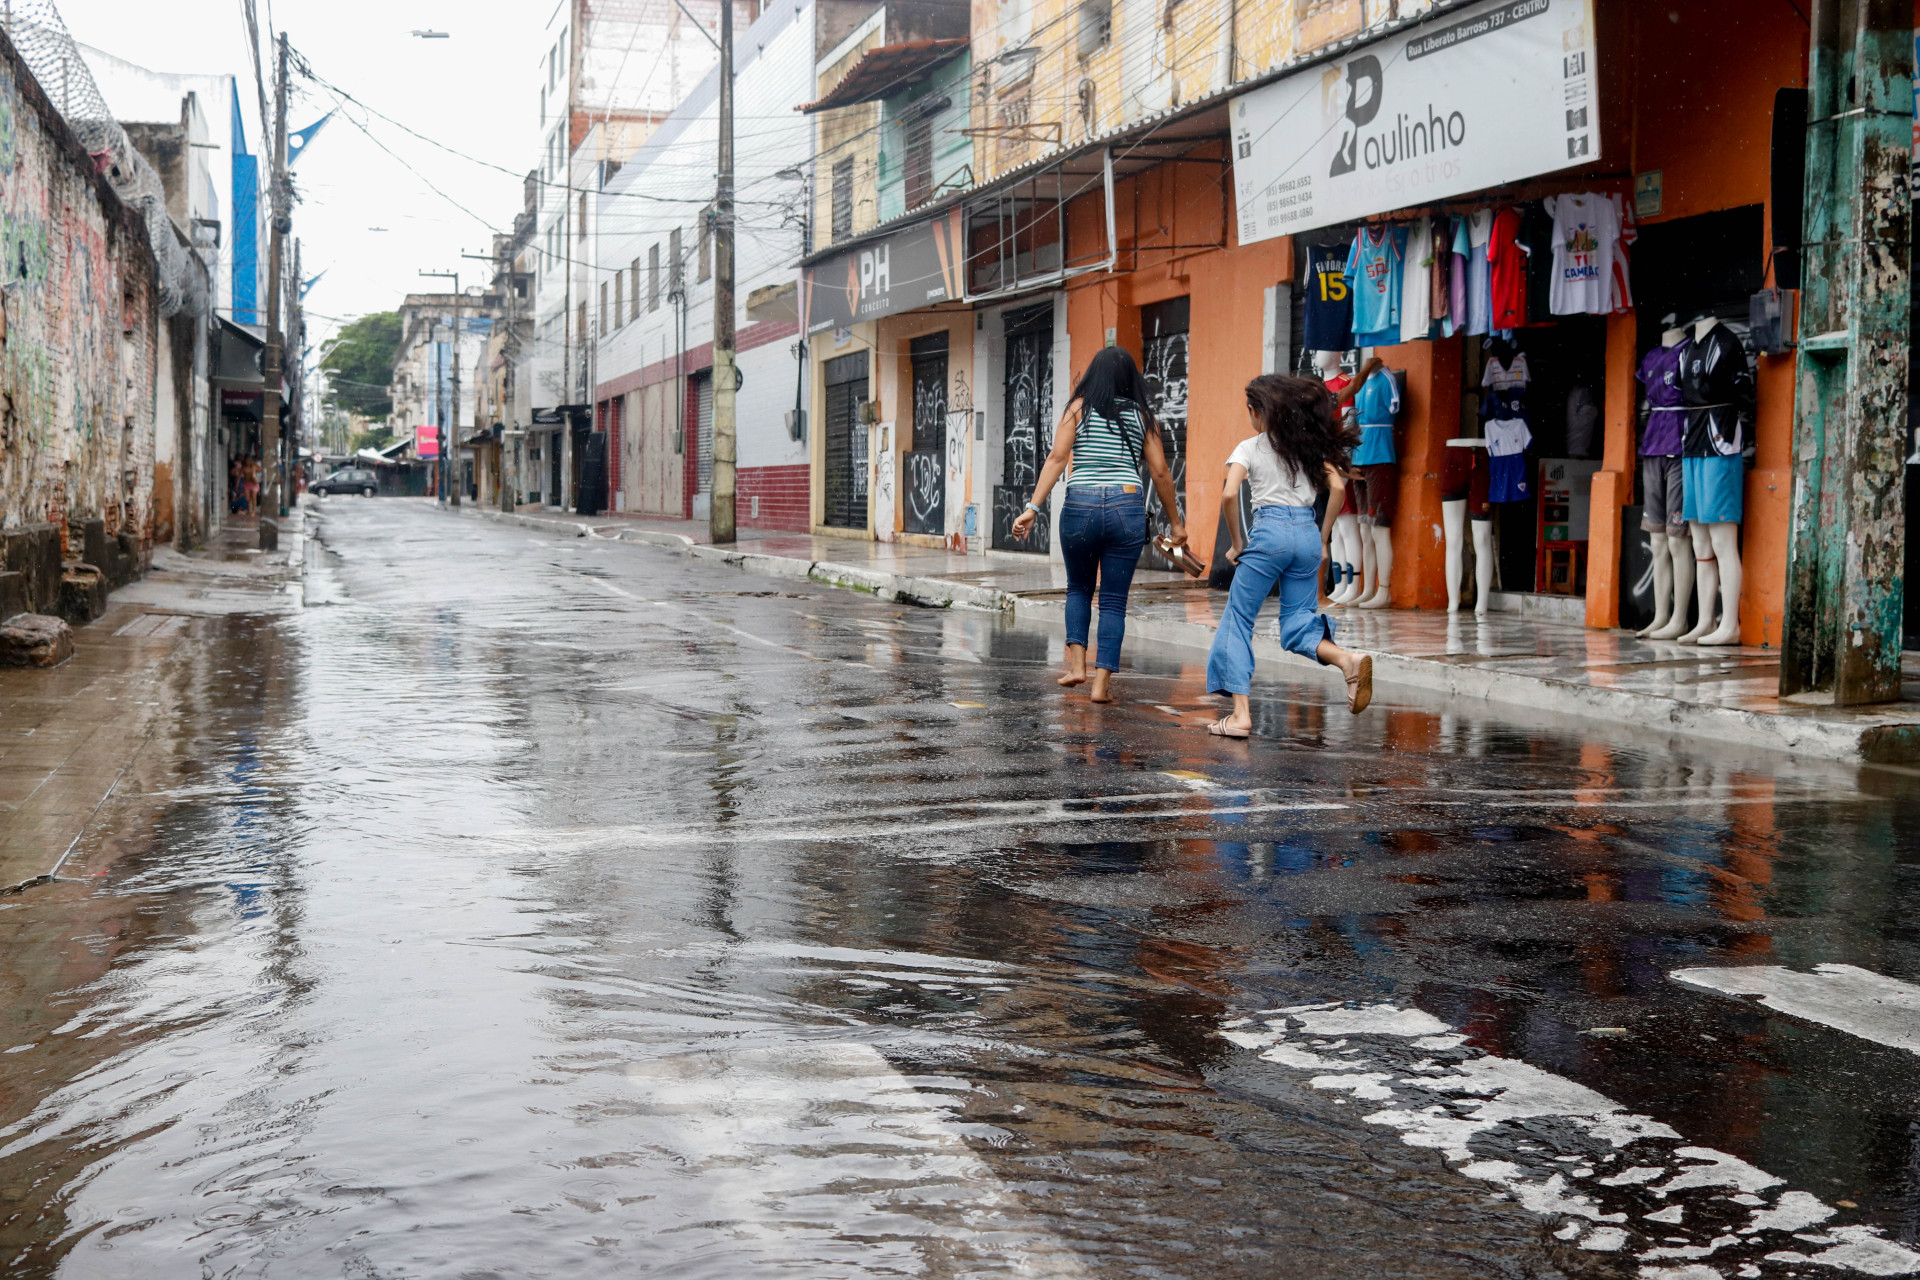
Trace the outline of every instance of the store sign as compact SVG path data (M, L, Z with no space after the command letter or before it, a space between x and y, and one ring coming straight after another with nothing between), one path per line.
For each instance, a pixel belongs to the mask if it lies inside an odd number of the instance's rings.
M416 428L416 439L415 443L416 455L421 458L437 458L439 454L439 428L422 424Z
M1592 0L1497 0L1461 9L1326 64L1303 71L1234 99L1232 121L1240 242L1247 244L1489 188L1597 159L1599 137Z
M960 209L956 207L937 219L919 224L838 255L806 270L805 327L807 334L843 329L890 314L908 312L934 303L961 300L963 293L964 242Z

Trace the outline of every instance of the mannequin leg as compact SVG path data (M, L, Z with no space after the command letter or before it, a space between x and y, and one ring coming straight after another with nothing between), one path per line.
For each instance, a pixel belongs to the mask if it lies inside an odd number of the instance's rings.
M1358 592L1362 557L1360 547L1358 518L1349 511L1336 518L1334 533L1335 559L1341 570L1341 579L1332 594L1336 603L1345 604Z
M1354 581L1354 588L1344 602L1348 604L1358 604L1371 594L1376 576L1376 570L1371 521L1365 517L1359 517L1355 533L1360 552L1358 563L1359 572Z
M1342 579L1331 596L1337 604L1347 604L1358 595L1362 560L1358 517L1349 511L1336 518L1333 536L1333 556L1342 571Z
M1738 524L1733 522L1717 522L1707 526L1714 551L1718 572L1721 603L1719 627L1696 642L1704 646L1737 645L1740 641L1739 603L1743 584L1743 569L1738 546Z
M1374 550L1375 583L1373 592L1360 602L1360 607L1366 609L1379 609L1389 607L1390 603L1389 591L1393 556L1391 542L1391 531L1390 527L1374 526L1371 531Z
M1696 574L1695 547L1691 536L1680 537L1666 536L1665 541L1670 564L1673 598L1671 611L1667 623L1661 628L1647 633L1649 639L1674 640L1688 630L1688 616Z
M1475 613L1483 617L1489 613L1495 568L1493 551L1492 524L1490 519L1470 521L1475 557L1476 591Z
M1457 613L1460 606L1464 559L1464 541L1467 504L1465 500L1443 501L1442 506L1447 584L1448 614Z
M1668 538L1664 532L1650 533L1654 604L1654 616L1650 624L1635 633L1641 637L1647 637L1662 630L1671 619L1673 603L1673 568L1667 544Z
M1718 567L1713 556L1711 536L1707 525L1699 522L1690 522L1689 527L1691 543L1695 560L1695 569L1699 603L1698 611L1699 619L1693 627L1678 637L1680 643L1693 644L1702 636L1712 632L1715 622L1719 580Z

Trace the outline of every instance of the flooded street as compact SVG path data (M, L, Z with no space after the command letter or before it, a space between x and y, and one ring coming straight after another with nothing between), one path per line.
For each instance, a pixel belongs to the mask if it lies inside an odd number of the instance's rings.
M177 722L88 825L55 880L0 898L7 1019L0 1056L0 1256L14 1277L1016 1276L1711 1277L1920 1273L1920 808L1915 776L1706 748L1686 756L1604 724L1544 721L1381 687L1372 712L1349 718L1330 680L1255 683L1253 742L1211 740L1200 654L1134 644L1110 708L1054 687L1058 636L990 613L910 608L857 592L758 577L654 549L453 518L412 500L321 502L300 613L207 620L159 678Z

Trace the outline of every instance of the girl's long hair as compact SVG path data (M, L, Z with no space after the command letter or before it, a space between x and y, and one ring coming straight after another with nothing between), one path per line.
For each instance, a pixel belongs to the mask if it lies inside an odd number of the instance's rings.
M1326 466L1344 469L1359 440L1359 432L1340 415L1331 392L1318 379L1266 373L1254 378L1246 387L1246 403L1260 423L1274 452L1321 492L1327 488Z
M1150 408L1150 393L1143 375L1127 349L1111 345L1097 352L1076 384L1070 398L1080 400L1084 410L1097 412L1110 421L1119 421L1118 404L1122 401L1130 402L1140 414L1147 431L1157 431L1157 424Z

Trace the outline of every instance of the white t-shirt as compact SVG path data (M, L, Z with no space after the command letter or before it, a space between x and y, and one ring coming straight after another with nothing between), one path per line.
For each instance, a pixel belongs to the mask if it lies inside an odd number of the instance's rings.
M1610 199L1600 194L1567 194L1548 201L1553 215L1553 270L1549 307L1555 315L1608 314L1614 294L1615 253L1620 236L1619 213Z
M1316 489L1297 469L1282 460L1274 450L1265 432L1242 440L1229 455L1228 465L1238 464L1247 470L1252 506L1256 509L1269 506L1293 506L1312 507L1317 497Z
M1431 324L1431 274L1434 268L1433 237L1431 221L1423 216L1412 227L1402 264L1401 318L1400 337L1402 342L1427 339Z

